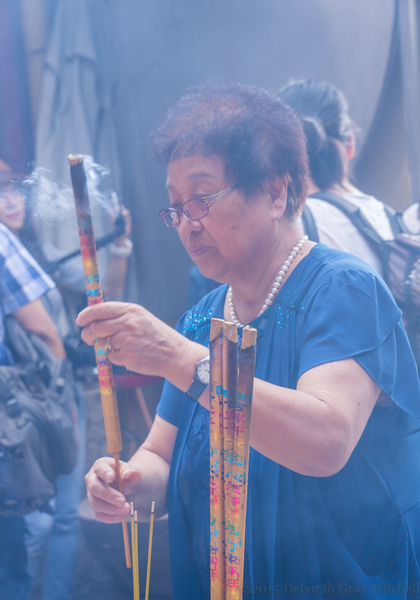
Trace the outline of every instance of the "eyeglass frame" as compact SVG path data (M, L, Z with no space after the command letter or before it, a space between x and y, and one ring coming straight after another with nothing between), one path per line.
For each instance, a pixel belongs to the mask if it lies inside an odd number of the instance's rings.
M171 207L163 209L159 211L159 215L162 221L166 227L174 229L178 227L181 221L181 213L185 215L189 220L200 220L206 216L209 212L209 207L218 199L222 196L238 188L240 184L236 184L236 185L211 195L207 196L200 197L196 197L192 198L184 203L178 207ZM185 213L184 208L187 204L196 200L200 200L204 202L206 206L207 212L201 216L192 219ZM171 211L175 211L178 216L178 223L173 226L168 225L165 221L165 216Z

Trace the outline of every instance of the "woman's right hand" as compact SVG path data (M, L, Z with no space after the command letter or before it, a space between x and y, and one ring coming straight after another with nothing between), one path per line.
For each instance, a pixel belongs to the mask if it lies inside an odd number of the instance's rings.
M124 462L120 461L121 474L123 489L123 495L116 488L116 479L115 460L109 457L105 457L97 460L85 477L87 489L87 494L90 505L94 511L96 519L102 522L111 524L120 522L130 511L130 506L125 497L132 495L141 478L140 471L134 467Z

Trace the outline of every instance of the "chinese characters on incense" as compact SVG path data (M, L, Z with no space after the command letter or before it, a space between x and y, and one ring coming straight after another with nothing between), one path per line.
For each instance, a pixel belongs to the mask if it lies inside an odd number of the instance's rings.
M81 252L84 271L88 302L88 306L103 302L102 290L100 281L95 240L92 222L92 217L87 188L86 177L83 164L83 155L74 156L70 155L69 159L71 178L73 188ZM121 432L113 378L112 365L108 358L108 352L95 343L94 347L97 367L107 443L108 453L114 455L115 461L118 489L122 493L122 486L119 459L119 453L122 449ZM124 518L122 522L126 561L127 567L131 568L131 561L127 523Z
M211 600L239 600L242 596L244 565L245 533L248 478L249 444L251 412L256 350L256 330L248 326L243 329L241 349L238 358L238 337L236 325L212 318L211 325L209 350L210 356L210 558L211 580Z

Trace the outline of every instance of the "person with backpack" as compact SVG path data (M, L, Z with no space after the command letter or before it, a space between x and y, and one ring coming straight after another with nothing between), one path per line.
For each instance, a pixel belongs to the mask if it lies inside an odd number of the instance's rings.
M41 298L47 291L56 287L51 279L47 276L20 242L4 225L0 223L0 364L12 365L13 359L4 341L5 332L3 322L6 315L12 314L26 330L34 332L43 339L54 355L61 359L65 357L64 348L57 330L51 318L42 303ZM30 578L26 569L26 552L24 544L24 532L25 526L23 517L19 515L5 515L0 511L0 600L25 600L29 595ZM0 171L0 204L4 202L6 196L11 194L15 188L14 178L9 170L4 169Z
M335 248L352 253L366 261L384 276L384 271L381 251L379 247L380 242L393 239L396 232L392 210L374 197L366 194L354 186L350 179L349 172L350 163L355 154L355 135L357 128L349 115L348 104L343 92L330 83L313 79L292 82L282 88L279 94L280 98L290 106L301 119L306 137L310 172L308 196L303 214L304 227L309 238ZM364 225L366 230L370 228L377 234L377 243L371 240L362 230ZM356 218L350 218L350 213L356 214Z

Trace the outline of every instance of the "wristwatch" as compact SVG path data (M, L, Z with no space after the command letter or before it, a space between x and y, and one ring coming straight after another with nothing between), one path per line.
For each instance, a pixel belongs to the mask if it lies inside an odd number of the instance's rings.
M210 364L209 357L206 357L198 362L196 365L194 377L192 383L190 387L186 393L187 398L192 401L197 401L201 395L208 386L210 382Z

